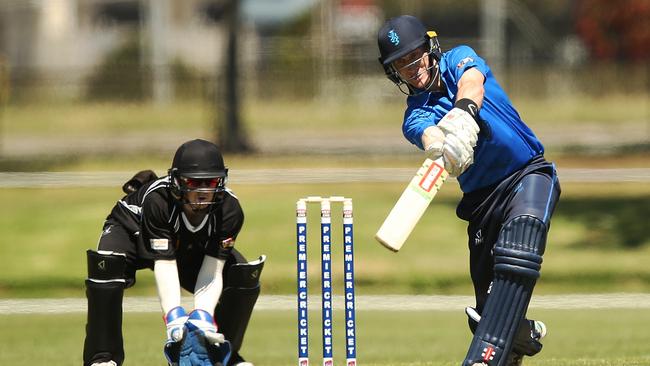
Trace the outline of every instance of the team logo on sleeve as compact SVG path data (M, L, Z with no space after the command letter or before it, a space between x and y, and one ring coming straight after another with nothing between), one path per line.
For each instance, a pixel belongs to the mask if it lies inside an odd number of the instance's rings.
M465 66L467 63L475 61L471 57L467 57L463 59L457 64L457 68L459 68L459 69Z
M168 250L169 248L169 240L167 239L157 238L155 239L150 239L150 243L151 249L156 250Z
M222 248L227 249L225 248L230 248L234 247L235 243L235 239L231 237L222 241L221 244Z

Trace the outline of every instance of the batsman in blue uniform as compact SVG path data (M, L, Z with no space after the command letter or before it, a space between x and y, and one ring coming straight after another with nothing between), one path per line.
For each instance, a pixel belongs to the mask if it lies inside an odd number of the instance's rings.
M523 356L532 356L542 350L541 339L547 334L543 322L526 319L526 313L536 281L539 277L551 217L560 195L560 189L554 165L545 160L543 145L525 124L500 86L485 61L469 46L459 46L442 53L436 33L425 28L421 21L412 16L404 15L387 20L378 32L379 60L388 78L408 96L402 129L405 137L434 160L442 157L446 169L460 184L463 196L457 207L457 216L468 222L468 244L470 255L470 270L475 292L476 306L466 308L470 328L474 335L462 365L521 366Z

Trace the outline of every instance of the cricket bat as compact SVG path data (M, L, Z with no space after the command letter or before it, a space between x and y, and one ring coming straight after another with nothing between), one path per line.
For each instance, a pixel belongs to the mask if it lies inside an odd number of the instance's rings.
M374 238L387 248L395 252L399 251L431 202L447 178L449 174L444 168L444 164L441 157L434 161L427 158L414 176L377 232Z

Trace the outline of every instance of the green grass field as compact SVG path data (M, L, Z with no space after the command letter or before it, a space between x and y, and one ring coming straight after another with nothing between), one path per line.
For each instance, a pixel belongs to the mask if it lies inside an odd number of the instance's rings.
M236 246L250 259L264 253L269 257L263 278L267 293L293 293L295 277L295 200L308 195L345 195L353 198L355 205L355 234L356 276L359 287L369 293L420 293L465 294L472 290L468 276L465 223L455 217L455 205L458 198L458 188L454 183L446 186L424 217L401 252L395 254L384 249L373 240L374 233L401 192L403 185L398 183L349 184L261 185L233 186L245 210L246 220ZM647 184L619 184L617 192L598 184L586 185L567 184L553 220L538 291L542 293L583 292L636 292L650 290L650 270L640 258L650 257L650 240L646 220L650 215L650 195ZM13 209L0 211L0 236L5 244L0 247L0 297L83 296L83 280L86 271L85 249L94 248L104 219L121 194L117 188L100 188L1 189L0 200ZM134 292L152 294L152 277L148 271L141 271ZM309 213L316 225L310 231L309 242L318 244L318 210L314 206ZM312 275L317 272L317 244L310 247ZM334 215L334 237L340 236L340 219ZM340 269L341 256L334 250L334 269Z
M544 341L545 347L538 356L526 359L526 366L633 366L650 365L650 350L647 345L650 309L633 310L536 310L529 313L532 317L545 320L550 330ZM464 314L460 311L396 312L359 311L357 317L358 361L360 365L377 366L446 366L459 365L464 357L470 338ZM4 331L0 333L0 365L32 365L69 366L81 364L81 357L85 314L67 314L63 315L22 315L0 316ZM257 365L268 366L283 366L297 364L295 313L288 311L262 311L254 314L242 353ZM126 313L124 320L124 329L126 360L125 365L151 366L164 364L161 348L164 340L164 329L158 313ZM319 312L311 312L310 351L312 364L319 364L321 350L318 324ZM335 328L335 364L342 364L343 345L342 330ZM341 323L342 314L337 313L335 327Z
M359 287L371 293L421 293L462 294L470 291L471 285L468 277L465 223L455 217L455 207L459 188L454 184L444 187L400 253L395 254L384 249L374 241L373 235L403 188L400 183L383 183L367 184L353 184L259 185L241 185L233 187L245 210L246 220L236 246L250 259L264 253L269 257L264 275L267 293L290 293L294 291L295 261L295 199L310 195L345 195L353 198L355 205L355 232L356 276ZM613 192L606 186L567 184L553 220L538 291L542 293L569 292L636 292L650 290L650 270L643 259L650 256L650 237L642 218L650 216L650 188L645 184L619 185L620 190ZM13 209L0 212L0 234L5 245L0 246L0 268L4 269L0 282L0 297L82 296L86 249L94 248L104 219L120 195L119 188L50 188L44 189L0 189L0 200ZM135 289L149 295L152 289L152 276L144 270ZM334 215L334 237L340 234L340 219ZM310 230L309 242L318 243L318 230ZM313 206L309 214L317 226L319 212ZM317 259L317 245L310 247L310 258ZM310 269L315 274L318 266L312 265ZM341 274L335 265L335 277ZM334 250L334 260L341 253Z
M464 224L453 215L459 189L454 183L445 187L401 252L394 255L378 245L371 237L404 186L397 183L375 183L371 184L233 185L248 215L237 246L250 257L263 253L269 257L263 277L263 293L293 293L295 273L294 202L299 197L316 194L339 194L353 197L355 204L355 244L358 294L422 293L427 294L472 294L468 277ZM615 188L600 184L564 184L562 199L555 216L537 294L650 291L650 271L642 258L650 257L650 239L646 229L650 206L650 189L647 184L617 184ZM0 200L12 209L0 211L0 269L0 298L84 296L85 250L94 247L102 221L120 194L119 188L95 188L0 189ZM550 328L542 354L525 362L530 366L650 365L649 331L650 309L563 310L532 309L528 316L544 320ZM361 365L388 366L459 365L464 356L470 335L462 310L401 312L359 311L357 315L358 359ZM85 314L0 315L0 365L80 365ZM287 311L259 311L254 314L248 333L244 354L258 365L278 366L296 364L295 313ZM161 350L164 334L159 313L126 313L124 325L127 365L159 365L163 363ZM134 288L128 290L127 295L155 295L151 271L142 271ZM312 362L318 364L319 346L318 312L312 312L311 345ZM335 328L337 363L341 364L342 333ZM310 268L313 276L318 269L316 250L312 247ZM318 229L311 229L310 242L318 243ZM317 221L318 211L314 207L309 214ZM335 255L335 274L340 269ZM337 324L341 325L341 314L337 314Z
M4 121L4 133L8 136L62 134L72 137L95 135L122 135L126 132L131 133L160 130L162 125L166 131L191 132L203 132L209 129L214 113L209 100L190 100L163 106L155 106L145 103L49 103L6 105L2 117ZM396 93L392 98L374 103L370 109L366 104L353 101L331 104L309 99L297 100L276 99L264 100L243 100L242 117L246 121L251 132L263 134L280 130L314 133L338 131L347 134L357 131L373 132L366 129L369 125L381 130L390 129L398 133L405 103L400 94ZM568 122L572 124L609 124L612 120L644 123L647 119L647 111L637 105L646 103L648 95L608 95L602 98L584 96L556 99L521 98L512 100L520 113L531 126L552 125L560 128Z
M355 243L357 291L361 294L471 294L464 223L456 218L454 211L459 195L457 184L446 185L399 254L387 252L372 237L405 185L398 183L233 185L247 216L237 246L251 259L262 253L269 256L262 279L264 294L287 294L295 292L295 234L294 203L297 198L309 195L345 195L355 199ZM650 186L646 183L620 183L616 184L563 184L563 194L553 220L537 294L620 292L650 292L650 270L644 258L650 258L650 235L647 223L650 216ZM85 249L94 248L103 220L121 194L119 188L51 188L35 189L0 189L0 201L9 209L0 210L0 298L84 297L83 281L86 275ZM68 136L73 140L107 135L118 139L126 133L145 136L164 127L163 134L193 137L211 135L212 112L204 102L192 102L154 109L150 105L72 104L9 106L1 111L3 139L21 140L26 137ZM526 362L527 366L650 365L649 331L650 309L568 310L532 309L529 316L545 320L550 329L542 354ZM389 366L458 365L463 359L470 337L461 308L457 311L403 312L358 311L358 358L361 365ZM287 101L266 103L245 103L243 116L254 135L288 138L281 131L298 131L305 134L334 136L367 132L399 136L399 123L403 107L402 102L362 106L319 106ZM0 315L0 365L80 365L85 314ZM635 105L646 102L648 96L556 101L514 100L529 124L561 129L565 123L611 126L611 120L647 123L647 111ZM295 313L286 311L256 311L249 328L244 354L258 365L278 366L296 364ZM4 161L0 158L0 170L133 171L149 167L163 173L171 160L168 153L159 151L143 156L43 156L35 161ZM422 156L415 154L407 157L365 156L290 156L262 157L226 156L230 168L315 167L416 167ZM126 365L163 365L162 348L164 333L159 313L125 314ZM618 156L558 156L563 167L648 167L647 153L622 159ZM155 295L152 273L143 270L128 295ZM312 364L319 364L318 312L311 314ZM310 249L310 275L318 272L316 245ZM341 364L341 330L336 335L337 364ZM334 251L335 278L340 280L340 257ZM318 228L311 228L310 242L318 244ZM309 212L315 222L319 217L315 207ZM553 150L547 156L556 161Z

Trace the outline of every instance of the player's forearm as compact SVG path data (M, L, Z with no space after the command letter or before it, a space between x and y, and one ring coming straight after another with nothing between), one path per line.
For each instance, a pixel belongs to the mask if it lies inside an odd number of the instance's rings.
M225 264L225 260L214 258L209 256L205 256L200 270L198 276L195 288L194 297L194 309L201 309L211 314L213 313L223 288L223 279L222 274Z
M166 314L172 309L181 305L181 295L180 284L178 275L178 271L175 260L156 260L154 264L154 273L160 302L163 313Z
M462 76L458 84L458 90L456 98L456 101L466 98L471 100L476 103L479 108L481 107L484 96L484 86L483 84L485 79L482 73L475 69L469 69Z

